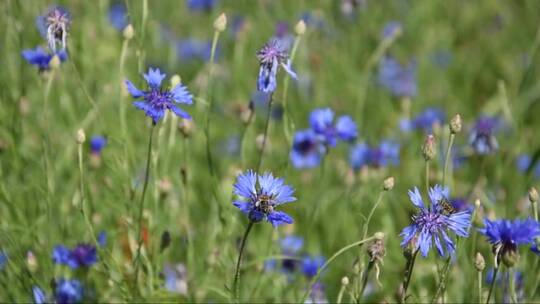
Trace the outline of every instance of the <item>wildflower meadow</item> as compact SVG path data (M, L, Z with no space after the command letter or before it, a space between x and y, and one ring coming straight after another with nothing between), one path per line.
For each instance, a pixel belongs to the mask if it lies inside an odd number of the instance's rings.
M278 0L71 0L43 1L1 0L0 9L0 302L5 303L446 303L540 303L540 228L538 208L540 179L540 13L540 1Z

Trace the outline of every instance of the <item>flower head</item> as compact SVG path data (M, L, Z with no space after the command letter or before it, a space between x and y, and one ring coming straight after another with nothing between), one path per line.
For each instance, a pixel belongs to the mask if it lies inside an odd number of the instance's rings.
M416 236L415 249L420 251L425 258L428 254L433 242L440 256L445 256L447 253L452 255L455 250L455 244L449 236L448 232L452 231L458 236L463 237L467 237L469 227L471 223L471 214L467 211L456 212L452 210L448 210L448 188L444 188L438 185L430 189L429 196L431 204L427 206L425 205L418 189L409 190L409 196L411 201L420 211L412 217L413 223L403 229L400 235L404 238L400 245L403 247L408 245Z
M329 108L320 108L312 111L309 118L311 129L322 138L325 145L333 147L336 146L338 139L348 142L352 141L358 136L358 132L356 124L351 117L346 115L339 117L334 126L334 112Z
M390 140L383 140L377 147L371 147L364 143L359 143L352 147L349 156L349 161L353 169L357 170L365 166L371 166L377 168L385 167L389 165L395 165L399 164L399 158L400 146L397 142Z
M183 104L192 105L192 96L189 92L186 87L181 84L177 84L173 89L166 89L161 86L161 84L166 75L161 73L159 69L154 69L150 68L147 74L143 74L149 88L145 91L140 90L134 86L132 82L128 80L124 80L127 88L132 97L138 99L132 104L137 108L145 111L146 115L152 118L154 124L157 124L163 117L166 110L170 110L176 115L185 119L191 119L190 115L178 107L176 104Z
M381 61L379 69L379 83L393 95L397 97L413 97L417 94L416 73L416 65L413 61L406 66L402 66L397 60L389 56L385 56Z
M414 119L410 120L405 119L400 122L400 126L402 131L408 132L414 130L422 129L427 133L432 133L434 125L441 125L446 121L446 116L444 112L439 108L431 107L426 109L415 117Z
M55 294L55 298L57 303L61 304L62 303L72 303L81 302L83 299L83 287L80 281L73 279L59 279L56 283Z
M477 153L483 155L492 153L498 149L498 144L497 140L494 135L501 127L501 120L497 117L481 116L476 122L470 133L469 138L469 143Z
M8 260L8 257L6 253L2 250L0 250L0 270L2 270L5 266Z
M302 271L305 276L309 278L311 278L318 274L319 269L323 266L325 262L325 258L321 256L317 256L313 257L309 256L305 256L302 260Z
M109 21L114 28L119 31L123 31L125 27L129 24L129 19L128 15L127 10L123 2L119 1L115 2L109 7L108 16Z
M297 131L294 136L293 141L292 149L290 155L290 159L294 167L300 169L308 168L312 168L318 166L321 160L325 153L326 149L323 143L312 129Z
M272 39L264 45L262 49L258 51L257 56L259 60L260 64L259 74L257 84L257 90L267 93L271 93L274 92L277 86L277 81L276 79L279 66L283 67L285 71L295 79L297 78L296 73L291 70L290 61L284 62L289 58L285 47L281 44L279 40Z
M107 141L106 137L99 135L95 135L97 136L93 136L90 141L90 149L93 154L100 154L102 149L107 145Z
M67 46L67 37L71 22L71 17L68 11L64 8L60 6L55 6L50 8L49 8L46 14L38 17L37 22L38 28L45 37L48 43L50 49L55 53L57 49L57 44L60 44L62 50L65 50Z
M257 222L266 220L276 227L282 224L290 224L294 221L290 216L283 212L274 210L277 206L297 200L293 196L294 190L291 186L285 185L283 179L279 178L274 178L272 174L267 172L262 175L256 173L249 169L248 171L238 176L236 184L234 186L234 193L242 198L242 200L234 201L233 204L249 217L250 221Z
M37 66L40 71L45 71L50 69L50 65L49 65L55 54L51 54L47 52L42 48L38 46L34 49L26 49L22 51L22 57L30 64ZM67 53L63 50L56 52L56 54L62 63L67 59Z
M53 248L52 257L53 262L56 264L66 265L73 269L77 269L81 267L89 267L97 262L97 252L96 247L88 244L79 244L74 249L70 249L63 245L58 245Z

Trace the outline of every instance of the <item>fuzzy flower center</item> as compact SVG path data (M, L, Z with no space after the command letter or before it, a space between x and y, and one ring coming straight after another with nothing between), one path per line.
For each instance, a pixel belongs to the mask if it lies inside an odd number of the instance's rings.
M163 109L170 105L171 101L171 96L170 92L166 91L162 91L158 89L152 89L147 95L146 97L147 101L151 103L154 107L163 108Z
M431 233L435 233L443 227L445 222L442 214L430 211L422 211L421 213L413 217L413 219L417 225L430 232Z

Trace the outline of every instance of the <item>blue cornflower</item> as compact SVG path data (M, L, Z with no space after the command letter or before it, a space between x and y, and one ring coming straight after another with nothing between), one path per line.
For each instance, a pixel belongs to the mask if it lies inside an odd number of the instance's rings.
M69 12L64 8L60 6L56 6L49 8L46 14L38 17L36 21L39 30L46 39L48 43L50 49L55 53L57 49L57 44L60 44L62 50L65 50L67 46L67 37L69 29L71 22L71 17Z
M157 124L164 115L167 109L171 111L178 116L185 119L191 119L190 115L175 105L175 103L191 105L192 103L192 96L184 85L180 84L169 90L161 87L162 80L167 76L161 73L159 69L155 69L149 68L148 73L143 75L148 85L148 90L142 91L135 87L132 82L126 79L125 83L130 94L138 100L142 99L145 101L136 101L132 104L139 109L144 110L146 115L152 118L153 124Z
M387 39L396 35L402 31L402 26L400 22L396 21L390 21L392 22L388 22L384 27L381 34L381 38L383 39Z
M326 149L323 143L313 130L309 129L297 131L294 136L292 148L290 155L290 159L294 167L300 169L312 168L318 166L322 158L326 154Z
M208 12L211 11L216 4L216 0L187 0L187 5L190 11L206 11Z
M233 204L249 217L250 221L257 222L266 220L276 227L282 224L290 224L294 221L290 216L283 212L274 210L277 206L297 200L293 196L294 190L291 186L285 185L283 179L279 178L274 178L272 174L267 172L262 175L258 174L251 170L248 171L238 176L236 184L234 186L234 193L244 199L242 200L234 201Z
M450 200L450 202L453 208L457 211L467 211L472 212L474 208L465 198L463 198L457 197L459 198L454 198Z
M63 245L58 245L53 248L52 259L55 264L67 265L69 267L73 269L77 269L81 267L89 267L97 262L97 252L96 247L88 244L79 244L74 249L70 249Z
M397 60L389 56L386 56L381 60L379 70L378 80L380 84L396 97L413 97L417 94L416 71L416 65L413 61L406 66L402 66Z
M448 212L442 207L442 202L448 202L448 196L449 192L448 188L437 185L429 190L429 197L432 203L428 206L425 206L419 190L415 186L414 191L409 190L409 196L412 203L419 209L419 213L412 217L412 224L404 228L400 234L403 239L401 243L402 247L406 246L417 236L417 240L414 243L415 250L419 250L424 257L428 256L433 240L440 256L445 256L447 253L452 255L455 250L455 244L449 236L447 232L452 231L458 236L463 237L468 237L468 230L471 223L471 215L468 211L454 212L456 213ZM446 247L446 252L443 248Z
M498 144L497 140L494 135L501 127L501 122L499 118L494 116L481 116L476 122L470 133L469 138L469 143L478 154L483 155L489 154L493 152L498 149Z
M179 59L186 62L196 60L209 61L211 56L212 41L195 39L196 38L189 38L176 41L176 54ZM215 51L215 59L219 58L220 54L220 50L219 45Z
M100 154L102 149L107 145L107 141L106 137L99 135L94 135L90 140L90 147L91 153L96 154Z
M333 125L334 119L334 112L329 108L320 108L312 111L309 118L310 126L315 133L323 138L325 145L335 147L338 139L349 142L354 140L358 136L358 132L356 124L350 116L346 115L340 116L337 120L335 126Z
M531 156L524 154L520 155L519 155L516 161L516 165L518 169L521 173L526 173L529 169L530 165L531 167L532 160ZM540 178L540 162L537 162L532 169L533 175L536 179Z
M277 81L276 79L279 66L281 65L283 68L292 78L297 79L296 72L292 71L286 50L283 45L281 45L279 41L275 39L271 39L262 49L258 51L257 56L259 60L260 64L259 74L257 84L257 90L267 93L273 93L277 86ZM285 63L286 59L288 63Z
M311 278L315 276L319 270L324 264L325 262L325 258L321 256L317 256L313 257L309 256L305 256L302 260L302 271L304 275L308 278Z
M49 70L49 64L55 54L51 54L47 52L42 48L38 46L34 49L26 49L22 51L22 57L30 64L37 66L40 71ZM56 53L56 54L62 63L67 59L67 53L63 50Z
M501 259L507 267L512 267L517 260L518 256L517 247L520 245L529 245L535 243L535 238L540 236L540 225L535 220L528 218L530 219L522 220L517 219L513 221L502 219L492 221L488 219L484 219L484 228L478 230L479 232L485 235L490 243L493 245L493 250L497 258L497 263L500 263Z
M175 265L169 265L167 263L164 267L163 273L165 281L165 287L168 291L173 293L187 295L187 272L186 268L184 264L179 263Z
M35 304L43 304L48 302L47 299L47 297L44 291L38 286L32 286L32 290L33 298Z
M402 131L407 132L419 129L423 129L427 133L432 133L433 127L435 125L443 125L446 119L446 116L443 110L439 108L435 107L427 108L413 119L411 120L405 119L400 122L400 127Z
M56 283L55 294L55 298L57 303L61 304L62 303L72 303L81 302L83 299L83 287L80 281L76 279L59 279Z
M377 168L385 167L389 165L399 165L399 158L400 146L397 142L390 140L382 140L378 147L371 147L364 143L359 143L352 147L349 156L349 161L353 169L358 170L365 166L371 166Z
M129 23L129 19L127 10L124 3L119 1L118 1L116 2L115 2L109 7L108 16L109 21L114 28L119 31L122 31Z

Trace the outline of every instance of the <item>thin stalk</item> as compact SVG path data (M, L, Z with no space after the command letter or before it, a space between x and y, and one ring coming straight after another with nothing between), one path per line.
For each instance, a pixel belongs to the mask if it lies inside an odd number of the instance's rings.
M441 295L441 294L444 290L445 289L447 276L450 268L451 256L449 256L446 261L443 270L442 270L440 279L436 292L433 297L431 301L431 303L435 303L435 302Z
M138 276L140 265L139 260L143 241L142 234L144 203L146 193L149 179L151 159L152 149L153 133L154 135L155 124L152 124L152 126L150 129L149 141L148 145L146 166L144 180L143 189L140 201L140 207L137 221L138 225L138 234L137 232L138 242L136 256L133 262L135 269L135 278L136 286L138 286Z
M482 303L482 271L477 271L478 290L478 303Z
M351 249L357 246L361 245L374 239L374 236L367 238L360 241L355 242L344 247L339 250L330 257L319 269L316 275L312 278L306 291L301 300L299 303L305 303L307 299L311 292L313 286L317 281L324 270L339 256L350 249Z
M43 108L44 128L45 132L43 145L44 147L45 170L47 190L46 203L47 217L49 222L51 222L52 215L51 214L51 197L53 190L52 178L50 169L51 169L49 150L50 141L49 134L50 130L49 121L49 98L51 89L55 74L55 69L52 69L49 75L44 92L44 110Z
M283 114L283 121L282 119L284 132L287 142L289 146L291 142L291 133L289 128L290 126L289 112L287 104L288 90L290 79L290 75L286 75L284 80L282 96ZM294 60L301 38L301 36L297 35L294 41L293 46L291 52L290 59L291 65Z
M445 161L443 170L443 174L442 183L444 187L446 184L446 178L448 167L450 160L451 151L453 144L455 136L455 134L451 132L449 138L449 140L445 158Z
M125 142L123 146L124 158L123 162L124 170L129 174L128 150L128 136L126 120L126 107L125 102L122 96L123 95L122 90L124 74L124 67L125 61L127 54L127 50L129 42L129 39L124 39L120 56L119 70L119 74L121 79L120 90L120 105L119 109L120 113L120 122L122 134L124 138Z
M263 140L261 149L259 154L259 158L257 164L257 168L256 172L259 172L262 164L263 156L265 151L268 134L268 132L270 121L273 99L273 93L271 93L268 103L267 116L266 115L265 127L263 136Z
M366 287L368 282L369 274L375 264L374 262L370 261L367 268L364 273L361 287L357 299L359 301L361 300Z
M515 286L515 272L510 268L506 268L508 269L509 279L509 287L511 302L513 303L517 303L517 298Z
M492 293L494 288L495 282L496 281L498 272L500 267L496 267L494 271L493 277L491 282L490 285L489 292L487 297L486 304L488 304L490 301Z
M237 261L233 284L234 296L235 300L239 303L239 293L240 289L239 284L241 263L247 239L252 228L254 223L253 221L250 221L247 227L241 242L241 244Z
M84 180L83 157L83 153L82 149L83 149L82 144L78 144L78 160L80 180L79 189L81 197L80 204L80 211L83 218L91 235L92 240L95 244L96 248L100 247L93 228L92 224L88 215L86 212L86 200L84 188Z
M430 169L429 160L426 160L425 163L425 180L426 194L429 194L429 183Z
M344 292L345 292L346 286L347 285L342 284L339 292L338 295L336 302L337 304L341 304Z
M213 99L210 93L211 84L212 76L213 78L214 66L215 54L220 33L219 31L214 31L214 34L212 42L210 60L210 64L207 93L207 97L209 98L209 104L206 119L206 123L205 127L204 132L206 139L206 146L207 162L211 175L215 177L215 172L213 163L213 159L211 151L210 126L211 120L211 114L213 107Z
M403 291L402 291L400 303L405 303L406 301L406 296L408 288L409 287L415 263L419 250L418 248L414 253L410 260L409 260L407 264L407 268L403 283Z

